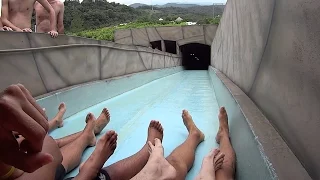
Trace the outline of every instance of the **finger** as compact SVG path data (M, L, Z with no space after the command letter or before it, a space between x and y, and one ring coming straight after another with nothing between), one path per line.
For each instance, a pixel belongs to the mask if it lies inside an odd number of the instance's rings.
M25 88L22 84L18 84L18 86L24 94L25 96L32 105L35 106L36 109L47 119L46 115L44 111L32 96L29 90Z
M40 124L47 133L47 131L48 127L48 125L49 127L48 122L44 116L28 101L24 103L23 102L22 107L23 111L28 115L35 121Z
M47 132L48 132L49 126L48 121L48 117L46 115L45 111L40 107L32 96L30 92L21 84L18 84L18 86L21 90L27 99L31 104L35 108L36 108L41 115L45 118L45 120L44 122L42 118L40 119L35 119L40 125L41 123L41 125L46 131Z
M12 105L8 110L10 111L12 116L8 119L2 123L2 125L6 130L19 132L22 136L30 142L30 149L27 149L31 152L39 152L42 150L42 146L44 138L45 138L46 132L42 126L41 126L22 110L20 109L21 110L12 109Z
M10 151L7 157L3 157L2 159L4 163L11 165L26 172L32 173L33 172L43 166L52 162L53 160L53 156L47 153L41 153L30 154L24 153L20 151Z

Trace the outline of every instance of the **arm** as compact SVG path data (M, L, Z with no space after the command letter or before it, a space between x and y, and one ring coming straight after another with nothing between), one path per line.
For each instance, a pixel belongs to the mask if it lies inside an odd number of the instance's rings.
M13 24L8 20L9 15L8 11L9 7L9 3L8 0L2 0L2 9L1 7L2 17L1 16L2 23L6 26L7 26L11 28L15 31L23 32L22 31L22 30Z
M47 11L48 13L49 11L50 17L50 21L51 31L57 31L57 22L56 15L54 11L54 10L47 0L37 0Z
M61 3L61 9L58 16L58 23L57 25L58 29L58 33L60 34L64 34L64 25L63 21L64 17L64 5L65 4Z

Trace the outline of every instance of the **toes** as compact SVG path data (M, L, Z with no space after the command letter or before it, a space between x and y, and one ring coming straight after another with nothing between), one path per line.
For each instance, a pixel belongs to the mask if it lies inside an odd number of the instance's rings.
M216 159L215 165L217 165L221 163L223 163L224 159L224 158L225 157L221 158L217 160Z
M151 141L148 141L147 145L148 143L148 150L150 154L151 154L155 146L153 145Z
M161 140L157 138L155 138L155 146L159 146L158 147L162 146Z
M118 137L117 132L116 134L113 130L113 134L110 139L110 144L113 144L117 142L117 135Z
M186 115L188 111L187 110L183 110L182 112L182 116L185 116Z
M92 114L90 113L88 114L87 114L85 122L88 123L88 121L92 118Z
M156 127L156 121L154 120L152 120L149 125L149 127Z
M60 104L58 108L60 111L60 109L65 107L65 103L64 102Z
M107 108L104 108L102 112L106 117L110 117L110 114Z
M212 153L213 157L216 157L220 151L219 149L214 149Z
M215 171L216 171L222 168L223 163L220 163L215 166Z
M159 121L158 120L157 123L157 130L161 132L163 131L161 131L162 127L161 123Z
M115 132L113 131L107 131L109 132L105 133L104 137L103 135L101 139L104 139L102 140L107 141L113 136Z
M206 157L208 158L212 158L216 157L216 154L217 156L220 151L219 149L212 149L208 154Z
M163 131L163 129L161 123L158 121L154 121L153 119L154 123L154 126L153 127L158 130L158 131L162 133Z
M220 153L215 157L214 162L216 165L217 163L218 162L222 161L223 162L225 154L221 153Z
M115 150L117 146L117 142L113 143L111 146L111 150L114 151Z

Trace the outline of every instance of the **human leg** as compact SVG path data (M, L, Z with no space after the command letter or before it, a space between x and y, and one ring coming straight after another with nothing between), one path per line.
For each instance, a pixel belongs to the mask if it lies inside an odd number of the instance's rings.
M113 154L117 144L117 134L113 131L108 131L107 133L100 138L98 142L94 151L85 163L81 166L80 171L80 172L75 178L75 180L84 180L95 179L99 173L102 167L109 157Z
M78 138L72 142L60 148L63 158L62 164L67 174L69 172L80 164L80 162L82 155L83 151L89 146L94 146L96 142L96 140L94 132L95 122L92 113L88 114L86 118L87 124L84 130Z
M176 171L172 165L164 158L164 154L163 147L160 140L157 137L155 140L155 145L154 145L149 141L148 143L150 155L149 159L145 167L135 176L130 180L174 180L176 176Z
M54 118L52 120L48 121L49 125L49 132L57 128L59 128L63 126L63 115L65 114L66 110L66 105L63 103L61 103L58 108L59 111L58 112Z
M210 151L208 155L204 157L200 171L195 180L215 180L215 172L219 169L220 169L223 163L224 158L224 154L219 152L221 151L219 149L215 149L215 150Z
M95 126L94 131L96 135L100 133L103 129L110 121L110 114L107 108L104 108L98 118L99 119L96 119L93 117L95 120ZM81 135L82 131L75 133L70 135L56 140L57 143L60 148L72 142L78 138Z
M204 134L198 129L194 123L190 114L185 110L183 110L183 114L182 115L183 121L189 132L189 134L185 142L183 143L179 146L166 158L171 165L176 169L177 173L177 175L176 179L179 180L184 180L187 174L187 173L191 168L193 164L195 157L195 151L197 147L204 139Z
M127 158L117 162L107 167L103 168L109 175L111 179L112 180L127 180L133 177L142 170L142 169L146 164L150 155L148 150L148 146L146 142L146 144L142 147L142 149L135 154ZM147 142L150 141L150 142L154 143L154 139L157 138L161 140L162 140L163 136L163 129L161 124L157 121L152 120L149 125L148 132Z
M216 139L217 143L220 144L220 151L225 154L224 160L221 169L217 170L216 175L216 179L219 180L232 180L234 179L235 169L235 165L236 155L230 141L229 135L228 118L227 113L224 107L222 107L221 109L220 107L219 118L219 130L217 134Z

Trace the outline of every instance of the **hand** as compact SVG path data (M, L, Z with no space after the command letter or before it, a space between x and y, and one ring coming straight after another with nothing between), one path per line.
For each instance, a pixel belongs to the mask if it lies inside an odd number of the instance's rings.
M58 32L54 30L50 31L49 30L48 35L49 33L52 38L56 38L58 36Z
M20 85L10 85L5 91L1 92L0 97L0 161L13 166L27 172L32 172L45 165L53 161L53 157L49 154L41 152L44 140L48 131L49 126L46 115L40 106L36 102L27 89L23 85L19 84ZM21 143L20 147L12 132L20 134L25 138Z
M33 31L29 28L25 28L21 30L24 32L31 32Z

